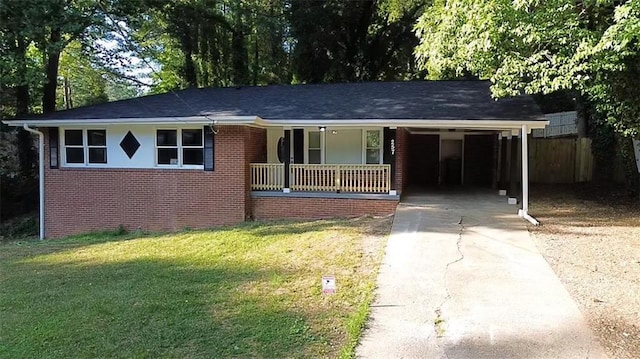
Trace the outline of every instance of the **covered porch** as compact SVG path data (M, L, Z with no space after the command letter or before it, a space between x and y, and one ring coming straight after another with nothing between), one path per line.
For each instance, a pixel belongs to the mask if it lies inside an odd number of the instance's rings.
M266 163L250 163L251 190L255 192L314 193L379 195L383 194L398 197L395 182L396 164L395 154L396 128L376 126L359 127L349 126L302 126L297 128L273 127L266 129L266 144L267 150Z

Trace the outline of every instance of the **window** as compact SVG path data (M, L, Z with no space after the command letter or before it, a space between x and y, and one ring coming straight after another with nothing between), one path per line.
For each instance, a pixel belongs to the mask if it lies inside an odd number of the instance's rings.
M157 158L157 165L187 166L203 166L203 129L159 129L156 136Z
M365 153L366 164L379 164L381 161L381 136L379 130L367 130L366 133L366 155Z
M308 164L321 164L321 135L319 131L309 131L308 134Z
M87 130L88 156L88 163L96 163L107 164L106 136L106 130Z
M85 164L107 164L107 153L106 130L87 129L87 130L77 129L64 130L65 163L74 165Z

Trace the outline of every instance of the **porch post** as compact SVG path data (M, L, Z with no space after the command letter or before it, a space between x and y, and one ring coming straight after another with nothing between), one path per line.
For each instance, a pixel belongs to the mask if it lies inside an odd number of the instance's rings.
M396 158L395 154L396 150L396 133L397 131L395 127L385 127L383 131L384 148L383 151L383 163L390 165L390 175L391 181L389 195L397 195L397 185L395 176L396 170Z
M502 143L503 141L502 132L499 132L497 136L498 136L496 143L497 144L494 153L496 156L494 176L494 181L493 185L499 190L501 190L502 180Z
M522 210L526 215L528 212L528 198L529 194L528 171L528 133L527 125L523 124L521 132L522 132L522 150L521 148L522 156Z
M511 147L510 149L511 153L510 176L509 180L510 184L509 193L509 197L514 199L518 197L518 161L518 135L516 130L514 134L512 131L511 142Z
M507 192L510 190L510 177L512 161L511 154L512 154L510 145L512 137L510 130L507 134L503 134L503 155L505 159L503 169L501 175L501 188Z
M290 146L291 142L291 129L285 129L284 132L284 184L283 193L290 193L290 163L291 159L290 158L291 150Z

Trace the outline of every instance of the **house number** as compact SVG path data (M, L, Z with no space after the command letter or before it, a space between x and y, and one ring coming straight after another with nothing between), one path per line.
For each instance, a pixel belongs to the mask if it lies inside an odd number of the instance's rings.
M391 155L395 155L395 139L391 139L390 141L390 145Z

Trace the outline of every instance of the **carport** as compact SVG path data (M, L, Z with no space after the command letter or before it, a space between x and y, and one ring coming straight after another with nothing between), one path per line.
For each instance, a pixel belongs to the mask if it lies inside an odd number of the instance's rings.
M525 95L495 100L491 96L487 82L457 82L448 89L441 88L425 97L425 103L420 104L413 118L392 120L388 124L398 124L395 138L391 139L398 149L392 171L399 172L395 177L395 187L401 192L408 189L461 188L477 188L492 189L508 196L508 203L521 203L520 216L535 224L538 222L528 214L529 181L528 176L528 137L533 129L545 128L548 122L533 99ZM439 86L447 87L446 81Z
M421 127L406 127L405 145L406 151L401 160L404 164L403 177L403 189L422 190L432 190L440 188L469 188L492 189L508 196L508 202L514 204L519 200L522 205L519 215L537 225L537 221L528 214L529 183L528 178L528 138L533 128L544 128L546 121L542 120L533 121L523 120L494 120L476 121L472 124L462 120L451 120L444 126L440 123L432 128L423 123Z

